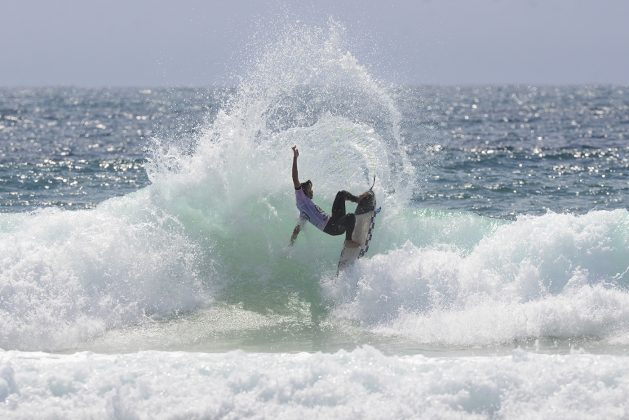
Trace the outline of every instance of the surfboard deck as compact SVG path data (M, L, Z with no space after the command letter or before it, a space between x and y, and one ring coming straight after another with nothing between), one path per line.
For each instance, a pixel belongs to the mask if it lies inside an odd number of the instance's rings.
M348 247L344 246L341 253L338 265L337 274L341 271L349 266L364 255L368 250L373 231L375 225L376 207L376 199L375 194L372 190L368 190L362 197L358 203L355 213L356 220L354 230L352 234L352 240L359 243L360 247Z

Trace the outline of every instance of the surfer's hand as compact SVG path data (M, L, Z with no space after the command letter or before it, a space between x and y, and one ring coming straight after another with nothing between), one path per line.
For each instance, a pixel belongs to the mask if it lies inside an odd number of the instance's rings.
M296 225L291 236L289 246L293 246L298 235L300 231L300 225Z
M294 158L297 158L299 156L299 152L296 145L295 144L292 148L294 154Z

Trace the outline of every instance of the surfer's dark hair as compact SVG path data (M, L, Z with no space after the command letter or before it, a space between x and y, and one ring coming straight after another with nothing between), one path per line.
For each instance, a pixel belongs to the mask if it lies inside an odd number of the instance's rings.
M308 180L300 184L300 185L303 190L306 185L312 186L312 184L311 180Z

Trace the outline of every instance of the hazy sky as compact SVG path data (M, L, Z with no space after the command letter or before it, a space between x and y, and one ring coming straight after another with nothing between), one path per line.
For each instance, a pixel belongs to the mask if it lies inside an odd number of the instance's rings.
M351 52L380 78L397 83L428 84L464 84L511 83L556 84L597 83L629 84L629 0L381 0L229 1L173 0L0 0L0 86L76 85L80 86L204 86L229 83L239 64L246 61L245 51L253 36L264 37L264 31L298 19L309 24L324 25L331 16L345 26Z

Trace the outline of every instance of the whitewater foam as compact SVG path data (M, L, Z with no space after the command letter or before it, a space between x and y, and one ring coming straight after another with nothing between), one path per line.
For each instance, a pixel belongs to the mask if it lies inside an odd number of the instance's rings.
M625 356L579 354L557 355L540 355L517 350L509 356L429 358L423 356L389 357L372 348L366 347L349 352L343 351L332 354L270 354L234 352L220 354L145 352L112 356L87 353L68 355L28 354L17 352L0 352L0 416L9 420L35 417L125 418L357 418L485 418L625 418L629 396L629 364Z
M486 236L470 249L426 244L419 246L409 241L403 246L361 261L338 281L324 282L328 297L338 303L333 316L357 321L382 333L408 335L422 342L470 345L500 343L531 337L574 337L609 338L622 331L626 334L629 321L627 281L622 274L629 259L628 229L629 215L625 210L591 212L582 216L550 213L539 217L522 217L518 221L489 228L479 225Z
M145 202L145 193L107 201L94 210L72 212L49 209L31 215L14 218L10 231L3 234L0 244L2 279L0 290L0 347L15 349L57 349L69 346L109 329L130 323L139 322L147 316L160 316L197 307L207 300L206 288L202 287L196 264L197 250L188 242L176 220L147 206L148 210L137 204ZM12 215L1 215L11 220Z

